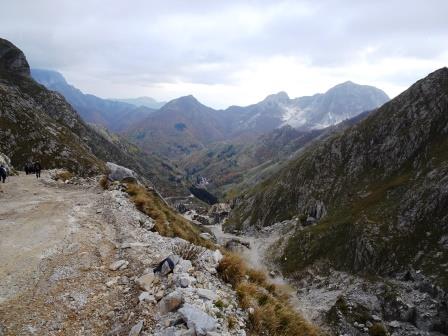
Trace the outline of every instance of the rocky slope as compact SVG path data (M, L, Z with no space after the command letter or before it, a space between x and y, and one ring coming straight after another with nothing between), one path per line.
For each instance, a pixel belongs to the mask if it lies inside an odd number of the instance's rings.
M106 127L110 130L115 131L120 131L125 129L130 125L134 123L138 123L155 110L142 105L136 106L134 104L107 99L103 99L93 95L84 93L66 82L65 78L59 73L55 71L40 69L31 69L31 75L37 82L43 85L50 90L56 91L63 95L66 99L86 122L92 123Z
M300 155L276 175L241 196L236 202L228 228L262 227L287 219L293 219L297 224L297 230L287 241L279 259L284 273L291 274L326 259L337 269L360 273L377 274L391 274L410 268L419 269L443 288L448 288L448 252L446 242L448 235L447 216L448 188L447 136L448 128L448 68L442 68L419 81L402 94L374 112L359 124L314 145Z

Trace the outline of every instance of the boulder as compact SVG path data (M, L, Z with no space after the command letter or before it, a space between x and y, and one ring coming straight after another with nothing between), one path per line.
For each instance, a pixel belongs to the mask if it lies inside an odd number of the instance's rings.
M185 304L179 311L183 320L184 320L188 327L189 328L194 330L198 336L203 335L207 335L207 333L216 330L217 324L216 320L198 308L190 304Z
M182 294L178 291L174 291L163 298L159 303L159 309L162 315L163 314L177 310L181 304L182 304L183 300Z
M148 292L151 290L153 282L155 277L153 273L149 273L143 275L136 280L137 285L143 290Z
M109 171L109 175L108 176L111 181L122 181L123 179L132 178L137 179L137 175L134 171L130 169L116 164L111 162L107 162L106 165Z

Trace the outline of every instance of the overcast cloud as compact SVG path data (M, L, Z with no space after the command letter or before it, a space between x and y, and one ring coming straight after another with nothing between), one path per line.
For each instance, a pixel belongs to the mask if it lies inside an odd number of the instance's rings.
M161 100L168 100L182 95L193 94L201 101L214 107L225 107L231 104L245 105L259 101L272 92L285 91L292 97L324 92L333 85L348 80L379 87L393 97L418 79L448 63L448 0L366 0L272 1L192 0L137 1L107 0L72 1L50 0L0 0L0 35L14 43L24 51L32 67L58 70L73 84L85 92L105 97L126 98L146 95Z

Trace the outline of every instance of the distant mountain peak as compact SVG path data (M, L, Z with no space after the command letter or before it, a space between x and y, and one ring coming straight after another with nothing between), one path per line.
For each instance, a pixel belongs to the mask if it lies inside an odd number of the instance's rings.
M12 43L4 39L0 38L0 72L5 72L26 77L30 77L30 68L25 56L23 52Z
M274 102L279 103L284 102L288 102L290 99L288 95L285 91L284 91L277 92L279 93L269 95L262 101L265 102Z
M192 95L186 95L188 96L183 96L172 100L167 103L163 108L171 108L176 107L185 108L206 107L205 105L204 105L200 102Z
M31 68L31 74L33 78L37 78L40 83L47 86L47 85L51 85L60 84L68 85L68 84L65 78L60 72L52 70L42 69L37 69L33 68L32 70Z

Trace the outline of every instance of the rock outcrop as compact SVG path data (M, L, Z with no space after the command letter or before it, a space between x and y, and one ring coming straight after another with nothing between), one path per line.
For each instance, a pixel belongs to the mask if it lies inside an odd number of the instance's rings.
M10 42L4 39L0 38L0 73L16 75L27 77L30 77L30 68L25 56L22 51L17 48Z

